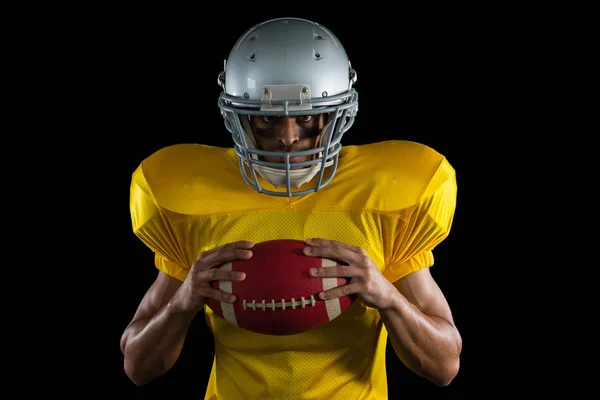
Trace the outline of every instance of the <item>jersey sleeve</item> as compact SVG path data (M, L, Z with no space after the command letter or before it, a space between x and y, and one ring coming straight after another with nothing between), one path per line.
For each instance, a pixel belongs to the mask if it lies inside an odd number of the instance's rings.
M417 202L403 218L399 218L398 223L391 229L389 241L391 247L387 253L386 266L383 272L387 279L393 282L413 272L434 265L433 249L449 235L455 212L457 192L457 186L454 170L448 162L444 159Z
M187 275L189 268L186 264L181 248L172 230L168 219L157 204L152 193L150 186L145 176L142 164L134 171L130 187L130 210L133 232L142 242L155 253L155 265L159 270L176 279L183 281Z

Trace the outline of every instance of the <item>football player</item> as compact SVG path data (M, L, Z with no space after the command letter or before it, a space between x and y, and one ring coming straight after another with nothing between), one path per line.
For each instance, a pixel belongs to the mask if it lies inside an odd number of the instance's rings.
M204 399L386 399L388 391L385 364L387 338L401 361L417 374L442 387L450 384L459 371L462 340L446 299L430 272L434 248L448 236L455 212L457 185L454 169L443 155L426 145L400 140L342 147L342 137L352 125L358 112L357 76L340 41L324 26L304 19L278 18L256 25L242 35L232 49L217 82L223 87L218 102L226 129L234 139L231 149L192 143L168 146L145 158L132 175L130 204L133 232L155 253L156 280L148 289L121 340L125 372L136 385L143 385L163 375L178 361L191 321L201 314L214 336L215 355ZM206 297L233 303L236 296L211 288L210 280L242 281L244 274L213 268L227 261L251 258L253 244L274 239L308 240L307 257L325 257L341 261L346 265L318 270L316 277L350 277L350 284L321 293L326 300L355 292L359 300L333 321L309 331L289 336L264 335L247 331L225 321L204 305Z

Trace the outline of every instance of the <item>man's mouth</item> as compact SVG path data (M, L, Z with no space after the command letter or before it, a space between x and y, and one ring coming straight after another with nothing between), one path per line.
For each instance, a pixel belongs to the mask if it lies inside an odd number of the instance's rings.
M289 157L290 164L291 163L292 163L304 161L304 158L306 157L301 157L295 156L297 157ZM285 158L277 158L277 162L285 163Z

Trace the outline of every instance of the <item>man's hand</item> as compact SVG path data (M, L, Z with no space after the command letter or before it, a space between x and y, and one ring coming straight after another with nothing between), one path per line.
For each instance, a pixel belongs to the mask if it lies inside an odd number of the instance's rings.
M360 247L353 246L331 240L321 239L307 239L305 242L310 246L304 249L304 254L307 255L335 260L346 265L326 268L311 268L311 275L315 277L341 277L350 278L349 282L345 285L325 291L320 295L320 299L331 299L351 294L355 294L362 300L365 305L381 310L388 308L392 305L393 296L398 294L393 284L386 279L364 249Z
M246 260L252 257L252 252L250 249L255 245L251 242L245 241L238 241L214 248L201 254L193 264L177 295L182 312L197 312L203 308L205 298L212 298L218 301L230 302L234 302L236 298L233 294L226 293L210 286L210 281L227 280L239 282L245 280L245 273L236 271L223 270L216 268L224 263L238 259Z

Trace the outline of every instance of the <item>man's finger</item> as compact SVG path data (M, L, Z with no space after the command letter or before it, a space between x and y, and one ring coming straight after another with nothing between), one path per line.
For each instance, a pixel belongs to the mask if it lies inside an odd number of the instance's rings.
M335 277L354 278L362 276L363 272L360 268L349 266L334 266L336 267L315 268L311 268L309 272L311 276L323 278L331 277Z
M340 262L349 264L356 263L359 259L360 255L352 251L342 247L338 246L311 246L303 248L303 254L316 257L326 258Z
M232 261L236 259L247 259L252 257L252 252L250 249L254 246L254 242L244 241L237 241L203 252L194 263L194 265L201 264L203 269L212 268L225 262Z
M319 298L324 300L327 299L333 299L348 295L354 294L358 293L360 289L360 285L357 283L350 283L345 285L341 286L319 293Z

